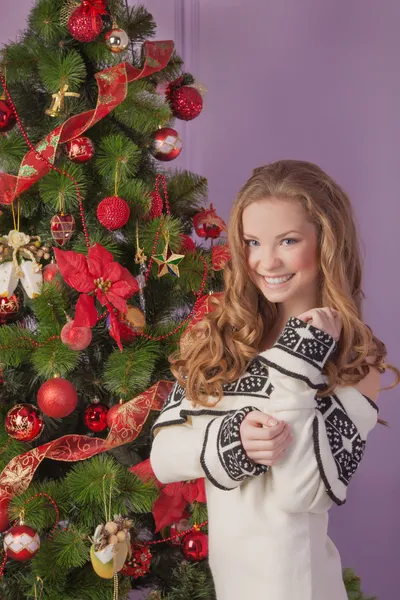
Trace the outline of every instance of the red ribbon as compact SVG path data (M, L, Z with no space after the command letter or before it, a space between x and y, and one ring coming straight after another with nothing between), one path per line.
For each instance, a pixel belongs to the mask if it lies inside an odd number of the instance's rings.
M106 8L104 0L82 0L82 13L91 16L92 22L93 29L96 25L96 17L102 15L108 14Z

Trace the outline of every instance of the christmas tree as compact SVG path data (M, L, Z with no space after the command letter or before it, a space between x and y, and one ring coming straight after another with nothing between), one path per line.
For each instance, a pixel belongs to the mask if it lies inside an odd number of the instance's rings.
M207 180L192 173L164 168L185 149L179 135L179 122L197 117L202 109L201 89L185 68L171 41L150 41L155 35L155 22L143 6L130 7L122 0L37 0L19 40L4 47L1 54L0 151L0 524L4 547L0 569L0 595L1 599L80 600L124 599L212 600L215 596L208 566L205 493L203 480L163 486L155 480L148 459L151 442L151 427L173 384L168 359L196 321L212 308L211 293L222 290L221 272L229 255L225 242L226 225L206 202ZM362 599L359 581L350 570L344 576L350 599ZM192 231L207 242L193 242Z
M184 150L178 124L196 118L202 110L202 94L192 75L186 73L171 41L155 41L155 22L143 6L129 7L124 0L37 0L18 41L4 46L1 57L0 142L0 371L1 426L0 431L0 528L4 539L0 582L1 598L18 600L23 598L93 600L134 597L169 597L213 598L213 590L207 564L206 512L203 481L163 487L155 481L149 463L151 427L173 384L168 361L188 324L209 309L208 292L221 289L221 270L227 255L223 234L226 226L206 204L207 180L193 173L166 168ZM190 236L194 231L208 242L196 244Z

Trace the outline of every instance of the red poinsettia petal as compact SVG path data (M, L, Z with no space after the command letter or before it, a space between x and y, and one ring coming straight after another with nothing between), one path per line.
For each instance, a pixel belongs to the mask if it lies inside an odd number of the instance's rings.
M74 323L76 327L93 327L97 324L98 315L97 311L95 307L94 298L85 294L81 294L79 298L75 308L75 312Z
M94 283L93 278L89 272L88 268L87 259L85 255L72 251L63 251L54 247L54 251L58 267L66 283L78 291L84 293L91 292L94 288Z
M113 311L111 311L113 310L109 311L110 319L110 324L109 333L112 338L116 341L119 348L122 352L123 348L121 342L121 335L120 326L118 321Z
M113 293L112 288L108 291L106 295L107 301L115 307L120 312L124 314L126 314L128 309L127 308L127 304L125 300L118 295Z
M184 487L183 494L188 503L192 504L194 501L201 502L205 502L205 491L204 480L195 480L197 481L186 483ZM202 481L203 484L199 483Z
M177 482L175 483L171 483L166 485L164 489L164 493L167 495L177 497L184 497L183 492L185 484L184 482Z
M129 298L139 290L138 284L135 278L132 279L134 280L132 283L125 280L121 280L113 284L110 289L111 292L125 299Z
M170 525L178 521L183 517L187 503L185 499L181 497L166 496L163 491L160 496L153 505L153 514L156 525L156 532L158 532L165 527Z
M96 243L89 249L88 254L88 269L95 280L101 277L107 279L104 275L109 264L114 262L113 255L102 246L100 244Z

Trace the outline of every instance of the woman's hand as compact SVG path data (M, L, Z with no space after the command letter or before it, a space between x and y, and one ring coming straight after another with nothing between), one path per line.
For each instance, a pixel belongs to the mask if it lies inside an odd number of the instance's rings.
M299 319L309 323L315 327L323 331L328 334L337 341L339 340L342 328L342 319L340 314L337 310L327 307L322 308L316 308L305 312L298 316Z
M277 420L269 415L256 410L249 413L242 422L240 429L241 440L244 449L249 459L258 464L269 466L273 465L280 459L292 440L289 427L285 422Z

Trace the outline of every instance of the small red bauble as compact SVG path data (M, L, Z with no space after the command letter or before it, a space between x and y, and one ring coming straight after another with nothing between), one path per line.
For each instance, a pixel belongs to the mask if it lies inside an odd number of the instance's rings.
M0 133L4 133L8 131L13 128L16 122L16 118L14 114L10 105L4 100L0 100Z
M18 319L21 313L24 306L24 302L23 295L21 291L17 289L12 296L0 297L0 325L5 323L9 323Z
M91 430L95 432L101 432L107 428L107 415L110 409L106 405L99 402L93 402L85 409L84 414L84 422L87 427Z
M92 340L92 332L91 328L87 327L75 327L73 321L69 321L64 326L61 332L61 338L62 342L72 350L77 351L81 351L87 348L90 344Z
M177 131L168 127L158 129L153 135L154 141L153 156L162 161L170 161L176 158L182 152L182 142Z
M45 382L40 388L38 392L37 399L38 405L41 411L48 416L54 418L62 418L71 414L76 408L78 401L78 395L74 386L68 381L60 377L56 377Z
M2 533L9 529L10 524L9 513L9 507L10 497L6 496L2 496L1 498L0 496L0 533Z
M42 416L39 410L34 405L28 404L18 404L11 408L8 412L5 419L5 429L8 435L17 441L30 442L38 438L43 430L44 424Z
M8 531L4 537L4 549L7 556L14 560L21 562L29 560L37 553L40 547L40 538L36 531L25 525L17 525L8 530Z
M63 246L69 241L75 230L75 220L73 216L69 214L60 213L52 217L50 222L51 228L51 234L53 239L59 246Z
M95 148L94 144L90 138L82 136L66 142L64 148L67 155L70 160L75 163L85 163L92 159L95 152Z
M144 576L150 571L150 568L152 557L149 546L133 543L131 546L131 557L124 565L120 573L125 576L137 578Z
M55 263L50 263L44 267L42 271L43 279L44 282L51 282L59 273L59 269L57 264Z
M199 531L191 531L183 538L181 548L185 557L189 560L197 562L206 559L208 555L208 536L206 533Z
M221 235L222 229L217 225L204 225L204 229L205 237L207 238L216 239Z
M122 402L111 407L108 412L107 417L107 426L110 428L114 425L118 417L118 414L120 409L122 405Z
M130 208L126 201L116 196L112 196L104 199L100 202L97 208L97 217L100 223L109 230L115 230L121 228L128 222L130 215Z
M95 14L94 17L85 10L85 1L82 5L77 7L70 16L68 23L68 30L72 37L81 42L90 42L96 39L102 31L103 26L103 22L100 14Z
M173 115L177 118L187 121L194 119L201 113L203 106L203 98L198 90L189 86L183 86L172 91L169 97L169 102Z

